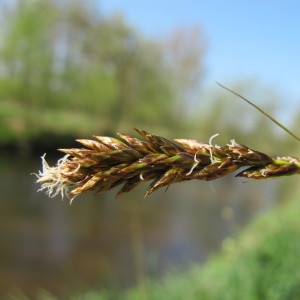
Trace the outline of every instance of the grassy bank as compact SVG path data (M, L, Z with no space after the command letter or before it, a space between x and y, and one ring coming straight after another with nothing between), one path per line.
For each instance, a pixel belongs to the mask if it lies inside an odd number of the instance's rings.
M126 297L120 297L119 299L215 299L229 300L240 299L246 300L265 299L300 299L300 263L299 259L300 247L300 220L299 216L300 206L299 196L288 203L280 206L265 215L258 218L236 238L224 241L224 248L221 254L213 258L203 267L196 266L189 271L183 274L171 275L161 283L156 282L129 292Z

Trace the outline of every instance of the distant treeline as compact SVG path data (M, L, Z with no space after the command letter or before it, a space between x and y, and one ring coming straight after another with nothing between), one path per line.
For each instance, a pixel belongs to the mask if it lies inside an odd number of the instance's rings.
M185 29L179 28L168 34L155 38L146 38L138 29L131 26L121 14L108 15L103 13L98 2L79 0L75 1L33 0L31 1L5 1L0 4L0 29L1 33L0 56L0 149L20 149L28 152L41 148L69 147L73 138L90 137L94 134L114 136L115 132L132 133L135 126L168 137L179 137L203 139L207 141L212 134L220 132L224 139L218 143L227 142L229 138L242 139L247 131L245 144L251 145L250 138L261 144L272 145L271 133L275 126L253 112L250 117L246 106L239 106L238 101L232 101L233 96L216 86L217 94L211 92L211 98L200 97L201 85L204 72L204 56L206 49L202 31L198 27ZM252 84L242 87L247 91Z

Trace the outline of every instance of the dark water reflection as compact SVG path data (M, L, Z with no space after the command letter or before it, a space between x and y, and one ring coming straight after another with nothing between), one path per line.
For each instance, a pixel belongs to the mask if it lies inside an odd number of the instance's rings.
M1 295L16 289L21 289L32 296L40 287L54 294L63 295L85 289L103 287L113 289L119 289L140 283L146 278L157 278L171 269L183 269L195 262L202 262L211 254L217 251L225 237L235 232L255 214L269 207L274 196L276 181L241 184L229 177L214 184L215 193L207 182L189 182L171 186L167 192L159 191L143 200L143 193L146 188L146 184L119 199L113 199L116 191L95 197L91 194L76 198L71 206L67 201L62 202L59 198L49 199L42 193L37 193L38 186L32 182L36 179L29 174L40 169L40 161L26 158L5 157L1 159L0 238L0 289Z

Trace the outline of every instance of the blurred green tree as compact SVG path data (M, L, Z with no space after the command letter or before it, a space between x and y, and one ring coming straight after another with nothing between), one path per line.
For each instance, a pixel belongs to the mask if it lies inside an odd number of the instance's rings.
M47 138L46 132L53 134L85 135L99 132L112 135L119 130L126 131L135 126L167 130L180 126L178 111L173 110L173 102L177 94L175 79L171 75L173 71L166 59L166 52L158 41L152 41L141 37L137 31L129 26L121 15L104 16L94 2L80 0L59 2L54 0L30 1L28 0L2 4L1 31L3 38L0 47L0 123L1 129L0 142L27 140L35 136Z

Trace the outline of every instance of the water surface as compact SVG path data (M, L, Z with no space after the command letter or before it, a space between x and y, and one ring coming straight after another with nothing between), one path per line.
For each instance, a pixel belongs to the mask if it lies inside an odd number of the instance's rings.
M158 278L170 270L188 268L191 264L204 262L209 255L219 250L223 239L235 232L250 220L252 216L268 208L272 203L277 181L241 184L230 176L214 183L214 192L208 182L191 182L175 184L166 191L161 190L144 199L143 194L147 187L146 183L120 198L115 200L116 190L97 196L91 193L76 198L71 206L68 201L62 202L59 197L51 199L41 192L37 193L38 185L34 183L35 177L30 174L40 169L40 159L20 157L2 157L0 172L1 197L0 206L0 295L20 288L29 295L34 295L41 287L56 295L64 295L92 288L122 289L142 282L146 278Z

